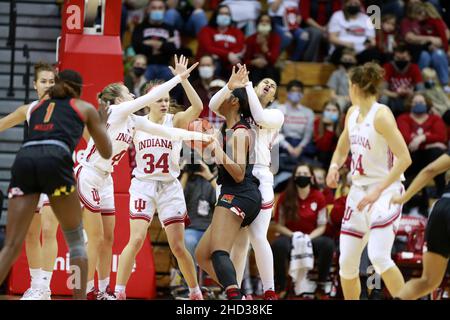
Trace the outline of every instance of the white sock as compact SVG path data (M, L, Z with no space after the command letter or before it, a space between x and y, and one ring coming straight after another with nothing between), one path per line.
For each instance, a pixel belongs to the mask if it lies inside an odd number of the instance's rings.
M198 285L197 286L193 288L189 288L189 290L190 294L201 293L201 291Z
M92 281L88 281L86 289L87 294L88 293L93 290L95 289L94 280L90 280Z
M29 271L30 271L31 281L31 288L36 288L40 278L41 278L41 270L40 268L34 269L30 268Z
M124 293L125 291L126 286L122 285L116 285L115 288L115 292L117 292Z
M99 291L102 292L106 292L106 289L109 284L110 280L110 278L108 277L102 280L99 280Z
M41 273L41 282L43 286L43 289L48 290L50 290L50 284L52 276L52 272L47 272L49 271L42 270Z

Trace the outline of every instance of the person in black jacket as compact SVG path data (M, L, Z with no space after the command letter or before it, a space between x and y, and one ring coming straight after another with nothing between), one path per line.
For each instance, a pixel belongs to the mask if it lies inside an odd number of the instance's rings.
M163 1L159 0L151 0L148 6L142 23L135 27L132 36L132 46L136 53L145 55L149 63L145 75L148 80L161 79L168 81L172 78L172 74L168 67L171 58L179 47L179 32L172 27L164 23L165 5Z

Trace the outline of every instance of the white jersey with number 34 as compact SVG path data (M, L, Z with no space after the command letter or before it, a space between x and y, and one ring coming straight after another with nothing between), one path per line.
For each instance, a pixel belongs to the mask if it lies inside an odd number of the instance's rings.
M172 140L138 130L135 131L134 142L136 153L136 167L133 171L133 175L140 180L154 180L168 182L177 179L180 173L180 168L179 164L180 160L180 154L182 147L182 142ZM173 114L166 114L165 118L162 125L169 127L173 127Z
M348 129L350 142L351 158L351 167L352 183L358 186L364 186L380 182L386 178L394 164L395 157L389 147L387 142L384 137L377 132L374 126L374 121L377 111L384 106L375 102L365 118L358 123L358 119L360 112L359 106L351 114L348 121Z

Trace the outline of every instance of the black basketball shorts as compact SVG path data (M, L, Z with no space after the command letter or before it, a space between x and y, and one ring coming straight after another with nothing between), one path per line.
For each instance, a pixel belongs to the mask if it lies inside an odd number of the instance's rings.
M450 258L450 198L443 197L443 198L437 201L432 210L430 214L426 229L425 239L427 243L427 251L439 254L446 258Z

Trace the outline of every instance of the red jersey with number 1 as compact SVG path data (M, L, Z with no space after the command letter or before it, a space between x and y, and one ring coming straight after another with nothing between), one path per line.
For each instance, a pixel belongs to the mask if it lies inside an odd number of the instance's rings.
M133 141L135 146L136 156L136 166L133 172L133 176L141 180L152 180L168 182L177 179L180 173L180 168L179 164L180 160L180 154L182 147L182 141L175 141L155 135L150 134L139 130L136 130ZM173 114L166 114L162 125L170 127L173 127Z
M374 126L375 115L380 108L387 107L377 103L374 103L365 118L358 121L360 110L359 106L353 111L349 118L348 125L351 155L351 164L352 184L359 186L364 186L380 182L386 178L395 162L395 157L391 151L385 138L377 132Z

